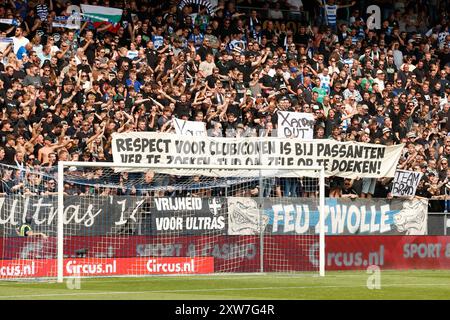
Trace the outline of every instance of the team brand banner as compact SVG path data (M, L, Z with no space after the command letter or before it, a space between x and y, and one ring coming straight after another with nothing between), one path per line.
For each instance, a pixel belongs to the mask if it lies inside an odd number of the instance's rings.
M391 194L393 195L391 196L406 197L414 196L416 192L419 183L424 173L419 172L402 170L397 170L395 174Z
M183 170L167 169L158 171L170 174L224 176L234 174L226 170L200 170L202 165L232 166L237 165L259 165L270 166L275 169L282 167L292 169L296 166L324 166L326 176L337 176L349 178L366 177L374 178L387 177L394 177L396 167L404 145L389 146L352 142L341 142L326 139L320 140L301 141L297 139L275 138L270 137L262 138L225 138L180 136L175 134L144 132L130 132L128 133L113 134L112 150L114 163L118 165L135 164L149 164L180 165L185 164L199 166L199 170ZM279 171L278 176L298 176L298 172ZM306 170L301 172L306 176L315 176L313 172ZM145 168L137 168L136 171L145 171Z

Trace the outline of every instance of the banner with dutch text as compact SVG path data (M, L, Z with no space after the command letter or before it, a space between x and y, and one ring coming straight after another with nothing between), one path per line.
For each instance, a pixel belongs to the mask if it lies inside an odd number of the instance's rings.
M391 146L352 142L340 142L330 139L302 141L295 139L265 137L267 138L228 138L180 136L175 134L148 132L129 132L125 133L113 134L112 144L113 160L117 165L138 164L190 165L199 167L199 170L159 170L159 172L171 174L218 176L232 175L233 173L226 170L201 170L202 165L230 166L237 165L260 165L272 167L277 176L297 177L301 174L308 176L316 176L316 173L306 170L301 170L295 167L309 167L314 166L325 167L325 176L338 176L348 178L370 178L393 177L403 148L403 144ZM278 168L291 168L291 172L281 170L276 174ZM133 169L137 171L144 171L149 169L144 167Z

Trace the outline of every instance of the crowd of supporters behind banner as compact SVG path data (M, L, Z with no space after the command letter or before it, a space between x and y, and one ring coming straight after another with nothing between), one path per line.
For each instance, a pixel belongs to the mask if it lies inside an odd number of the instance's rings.
M315 119L314 138L354 141L387 145L405 143L405 149L398 168L424 172L416 195L438 199L435 210L447 210L444 199L450 191L448 162L450 158L449 112L450 72L449 1L342 1L328 0L222 1L125 1L9 0L0 5L0 162L20 170L2 170L1 194L21 193L36 194L54 191L54 178L37 181L39 187L31 188L26 167L51 173L59 160L90 161L111 161L111 133L116 132L143 131L173 132L173 118L205 122L209 136L276 136L277 110L312 113ZM332 177L327 180L327 195L334 197L390 197L391 179L361 179L349 180ZM117 24L110 17L96 23L94 19L75 19L65 26L68 17L83 4L123 9ZM294 179L287 181L276 181L283 196L315 196L317 189L309 180ZM380 6L380 30L368 24L367 6L374 4Z

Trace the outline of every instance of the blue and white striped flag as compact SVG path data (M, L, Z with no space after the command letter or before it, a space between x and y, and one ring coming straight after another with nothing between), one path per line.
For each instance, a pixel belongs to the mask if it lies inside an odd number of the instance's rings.
M0 42L3 43L13 43L13 38L11 37L2 37L4 38L0 38Z

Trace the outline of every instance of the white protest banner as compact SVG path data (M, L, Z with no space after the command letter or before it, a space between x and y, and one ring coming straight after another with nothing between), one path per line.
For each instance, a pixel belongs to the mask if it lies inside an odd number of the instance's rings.
M119 165L134 164L154 164L179 165L186 164L199 166L206 165L258 165L271 166L275 170L280 167L294 169L301 166L324 166L326 176L337 176L349 178L364 177L370 178L389 177L394 177L397 164L402 152L403 144L391 146L353 142L342 142L326 139L303 141L294 139L267 137L263 138L252 137L246 138L225 138L179 135L167 133L146 132L113 133L112 150L114 163ZM206 171L194 174L213 175L218 174ZM180 172L175 170L165 172L175 174ZM305 175L312 175L312 171L305 171ZM138 171L146 171L143 167ZM221 174L227 170L221 170Z
M284 111L278 111L278 137L285 138L299 138L308 140L313 139L314 127L315 120L313 115L309 113L292 112Z
M175 118L173 119L174 121L173 126L175 127L175 131L177 135L199 136L206 136L206 127L204 122L194 121L188 121Z
M393 197L394 196L405 197L414 196L416 192L417 187L422 177L423 173L419 172L410 171L402 170L396 170L395 174L391 193Z

